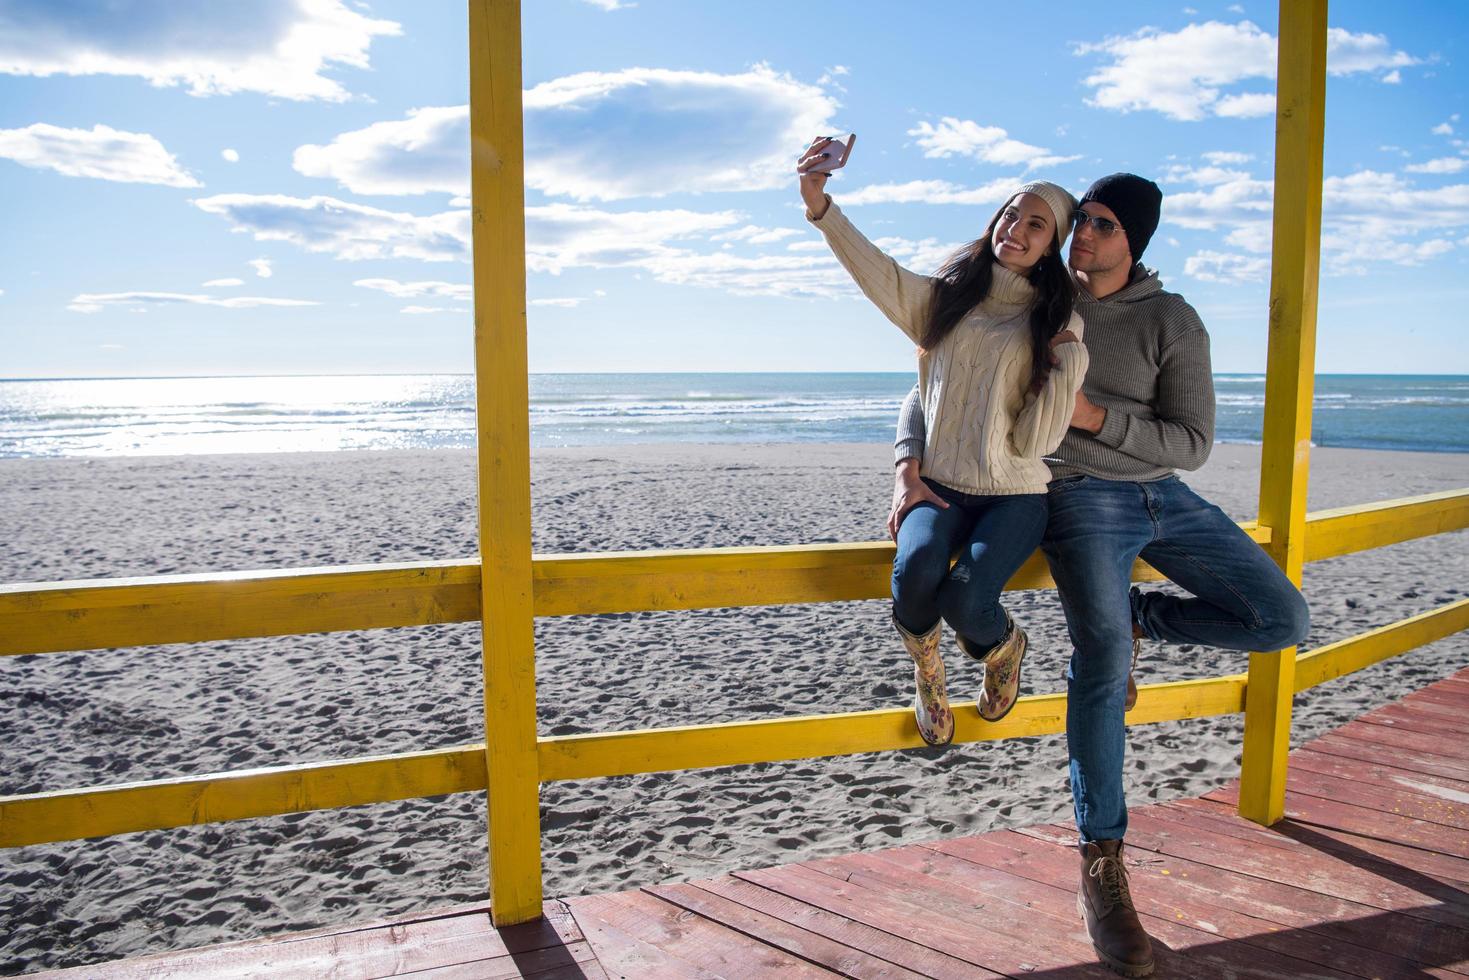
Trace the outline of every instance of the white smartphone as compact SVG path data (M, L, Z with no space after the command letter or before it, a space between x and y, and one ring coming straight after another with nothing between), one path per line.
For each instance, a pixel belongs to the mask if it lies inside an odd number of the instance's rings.
M806 168L806 172L824 172L829 173L843 167L849 158L855 141L855 132L828 137L833 141L824 150L825 158L817 161Z

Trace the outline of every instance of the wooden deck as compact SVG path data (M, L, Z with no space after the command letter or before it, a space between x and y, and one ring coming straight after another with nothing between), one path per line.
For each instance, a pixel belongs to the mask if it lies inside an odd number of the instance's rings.
M547 904L543 922L496 930L482 905L61 971L91 977L255 976L605 977L655 978L856 976L861 977L1108 977L1089 946L1074 903L1079 869L1072 826L1051 825L869 852ZM1234 785L1195 799L1132 809L1127 851L1135 899L1156 945L1159 977L1469 977L1469 674L1468 670L1377 710L1292 753L1286 820L1267 830L1234 816Z

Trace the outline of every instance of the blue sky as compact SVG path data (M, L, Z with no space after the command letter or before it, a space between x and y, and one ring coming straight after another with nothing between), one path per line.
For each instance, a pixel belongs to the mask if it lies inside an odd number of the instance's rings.
M529 361L532 371L911 370L912 347L859 296L802 217L791 166L805 139L825 131L860 133L850 165L829 187L860 227L911 268L930 273L951 249L976 236L1008 188L1042 176L1079 191L1100 174L1127 169L1156 178L1166 192L1163 222L1144 260L1198 307L1213 337L1216 370L1257 371L1264 367L1273 163L1275 7L1255 4L1052 4L1045 15L1019 4L642 0L525 0ZM250 4L146 2L98 4L100 15L46 0L3 0L0 20L0 377L450 372L471 370L467 201L467 26L462 4L265 0ZM1469 268L1469 82L1460 62L1469 9L1451 2L1405 6L1336 1L1332 4L1318 369L1329 372L1469 373L1469 346L1461 338Z

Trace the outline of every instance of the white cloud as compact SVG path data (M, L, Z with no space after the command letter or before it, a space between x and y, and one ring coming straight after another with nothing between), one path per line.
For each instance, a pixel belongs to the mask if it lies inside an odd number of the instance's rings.
M582 297L569 297L567 298L550 298L534 299L529 301L529 306L536 307L548 307L573 308L578 306L585 301Z
M1386 81L1388 74L1399 74L1394 70L1422 63L1420 59L1415 58L1402 51L1393 51L1386 35L1365 33L1355 34L1340 28L1328 28L1327 65L1329 74L1342 75L1358 73L1385 72L1379 79ZM1400 81L1400 77L1391 83Z
M226 287L232 287L244 285L244 280L237 278L220 278L207 281L202 284L203 288Z
M311 252L327 253L342 259L412 258L427 261L466 260L469 253L469 211L458 210L423 216L368 207L322 196L301 199L283 195L237 194L222 194L196 200L192 203L207 213L218 215L229 221L234 231L251 234L256 241L285 241Z
M1448 120L1433 127L1431 131L1434 135L1450 136L1455 132L1454 123L1458 122L1460 118L1459 113L1453 113Z
M472 295L472 285L468 283L453 283L442 281L426 281L404 282L386 278L355 279L353 285L385 292L396 298L412 298L422 296L442 297L464 302L470 301Z
M228 162L234 163L240 161L240 156L237 150L230 148L226 148L221 151L222 158Z
M707 254L685 251L650 257L639 263L659 281L672 284L718 289L737 295L771 295L831 298L860 296L847 275L830 256L769 255L739 256L726 252Z
M789 183L799 149L812 134L827 130L836 103L820 90L761 65L738 75L636 68L613 72L584 72L540 84L524 93L527 187L581 201L654 197L683 192L775 189ZM364 194L469 193L467 106L416 108L405 119L386 121L342 134L326 145L304 145L295 152L294 166L305 175L333 179L347 189Z
M607 12L635 7L637 3L627 3L620 0L585 0L583 1Z
M967 188L944 180L917 180L900 183L872 184L840 195L840 203L845 207L884 203L909 203L987 205L997 207L1005 202L1006 197L1025 182L1019 177L1007 177L994 180L978 187Z
M1202 154L1205 160L1218 166L1237 165L1249 162L1254 159L1253 154L1230 151L1213 151Z
M1055 165L1075 160L1080 157L1056 155L1049 150L1010 138L1005 130L999 127L981 125L971 120L961 120L954 117L943 117L937 127L925 120L909 131L907 135L914 136L928 158L947 158L955 155L966 156L983 162L1005 166L1024 165L1027 170Z
M1242 93L1242 94L1223 96L1214 106L1214 113L1220 117L1233 118L1250 118L1269 115L1275 111L1276 95L1269 93Z
M790 253L743 255L717 249L709 251L711 236L748 227L739 211L701 212L682 210L616 212L560 203L526 208L526 262L531 273L558 274L572 268L619 269L645 274L660 282L720 290L740 295L768 295L837 298L859 295L831 255ZM297 199L276 195L220 195L194 202L202 209L228 219L236 230L264 239L289 241L308 251L330 254L345 260L402 257L429 261L469 259L469 212L459 210L423 216L366 207L326 198ZM357 284L394 295L456 298L466 294L469 287L445 281L402 282L390 279L357 280ZM932 241L913 244L904 255L917 266L946 250ZM449 311L448 307L423 305L421 311Z
M340 0L255 0L247 4L140 2L88 4L81 8L48 0L11 0L5 5L4 30L0 30L0 73L37 76L110 74L142 77L155 86L186 86L191 95L201 96L249 91L293 100L310 99L344 100L348 91L322 72L340 66L363 69L369 67L368 50L375 36L400 34L398 23L372 19L347 8Z
M1420 265L1455 247L1449 237L1469 227L1469 183L1430 189L1418 189L1398 175L1365 170L1345 176L1325 178L1323 185L1322 271L1330 275L1364 274L1384 262L1405 265ZM1272 183L1239 173L1231 178L1193 191L1167 194L1163 207L1163 220L1185 227L1217 232L1226 246L1264 256L1271 248Z
M116 130L104 125L95 125L91 130L62 128L42 122L20 129L0 129L0 156L32 168L53 170L67 176L87 177L119 182L157 184L176 187L200 187L201 183L180 166L175 158L152 135Z
M269 278L273 276L272 260L265 258L256 258L247 262L259 278Z
M466 314L472 312L466 308L435 307L415 305L411 305L402 308L400 312L404 314L415 315L419 315L441 313L447 313Z
M1077 55L1102 53L1113 59L1083 80L1095 90L1090 105L1122 111L1152 110L1180 120L1202 120L1220 96L1219 87L1249 78L1268 78L1274 75L1275 39L1248 21L1233 25L1211 21L1203 24L1191 24L1174 34L1147 27L1130 36L1108 38L1100 42L1077 46Z
M720 233L710 237L710 241L737 241L749 244L764 244L776 242L785 238L802 234L799 230L792 228L769 228L753 225L746 225L741 228L732 231Z
M1458 173L1469 167L1469 159L1461 157L1446 157L1431 160L1423 163L1407 165L1403 168L1406 172L1432 174L1449 174Z
M344 260L408 258L426 261L467 261L470 248L470 223L468 210L456 210L423 216L374 208L324 197L296 198L280 195L230 194L195 200L201 210L226 218L237 232L252 234L257 240L287 241L311 252L327 253ZM717 233L741 223L737 212L702 213L684 210L609 212L565 203L526 208L526 262L530 271L556 273L573 266L607 267L640 266L654 258L684 253L673 242Z
M921 274L932 274L950 258L964 243L942 243L932 237L917 241L896 236L874 239L874 244L905 266Z
M1211 115L1242 117L1264 115L1273 110L1273 94L1223 91L1227 87L1253 79L1270 80L1276 77L1277 38L1248 21L1231 24L1211 21L1168 32L1148 27L1127 36L1110 37L1098 42L1076 46L1077 55L1103 54L1111 59L1083 80L1095 91L1088 104L1119 111L1156 111L1174 119L1196 121ZM1328 28L1327 69L1332 75L1377 74L1381 80L1401 81L1397 69L1421 63L1419 58L1392 49L1386 36Z
M1197 280L1224 283L1263 281L1269 274L1269 259L1260 257L1205 250L1188 257L1185 261L1184 274Z
M306 176L334 179L342 186L358 194L400 195L439 192L468 195L469 185L468 106L412 109L406 119L378 122L363 129L342 133L325 146L307 144L295 149L293 167Z
M1163 175L1163 181L1170 183L1186 183L1198 186L1214 186L1222 184L1234 184L1242 178L1249 178L1248 173L1240 170L1217 166L1195 167L1176 165L1167 169Z
M656 261L690 255L690 251L677 243L681 240L706 237L740 223L738 212L701 213L683 210L615 212L565 204L526 208L527 264L531 271L558 273L567 268L581 266L598 268L641 267L657 273Z
M203 294L187 294L164 292L133 291L120 293L98 294L78 294L66 308L75 312L92 313L98 312L110 305L141 304L145 306L187 304L213 306L236 309L266 306L285 307L316 306L321 304L311 301L263 297L233 297L224 299Z
M1402 81L1401 71L1394 69L1381 77L1380 81L1386 84L1400 84Z
M817 86L825 86L841 92L847 92L846 87L837 79L850 74L850 69L842 65L835 65L826 69L816 82Z

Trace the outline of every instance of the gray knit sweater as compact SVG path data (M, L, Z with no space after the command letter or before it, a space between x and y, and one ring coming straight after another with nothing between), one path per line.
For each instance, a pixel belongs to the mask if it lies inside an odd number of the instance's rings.
M1056 451L1047 457L1053 479L1082 473L1110 480L1149 481L1164 478L1176 469L1195 470L1205 462L1213 446L1215 405L1208 335L1196 311L1179 295L1164 291L1157 273L1138 267L1127 287L1098 301L1079 289L1077 311L1085 322L1090 364L1082 386L1086 397L1107 411L1102 430L1096 435L1071 427ZM897 460L922 457L925 436L923 415L916 390L909 395L900 413L895 451Z

